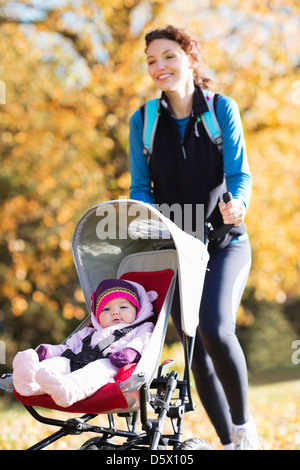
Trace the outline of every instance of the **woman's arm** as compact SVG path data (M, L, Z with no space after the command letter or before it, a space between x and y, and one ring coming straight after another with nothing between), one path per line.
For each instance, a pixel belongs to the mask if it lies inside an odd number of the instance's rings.
M239 109L237 103L232 99L222 95L217 102L216 112L218 121L222 131L223 139L223 163L227 189L232 194L233 198L229 203L220 202L219 207L225 224L233 224L236 226L240 225L244 220L250 199L252 187L252 181L248 162L243 129Z
M130 198L147 203L153 204L154 200L153 195L151 178L149 169L147 159L143 152L143 123L140 109L133 114L130 120L129 149L130 170L131 176Z
M240 199L243 203L246 209L248 208L252 187L252 181L248 162L243 129L239 109L237 103L231 98L222 95L217 102L216 112L218 121L222 131L223 139L223 156L224 170L227 186L227 190L231 192L234 199Z

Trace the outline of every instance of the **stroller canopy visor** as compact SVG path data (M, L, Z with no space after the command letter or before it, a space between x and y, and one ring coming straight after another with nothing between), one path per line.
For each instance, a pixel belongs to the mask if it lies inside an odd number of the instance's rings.
M136 253L175 247L177 255L179 284L181 305L181 317L182 329L186 335L193 337L198 324L199 316L199 310L206 268L209 256L206 248L202 241L187 233L182 230L153 206L138 201L127 199L121 199L101 203L88 210L77 223L73 236L72 247L75 265L89 312L91 307L91 297L99 282L104 279L117 277L118 268L121 262L126 256Z

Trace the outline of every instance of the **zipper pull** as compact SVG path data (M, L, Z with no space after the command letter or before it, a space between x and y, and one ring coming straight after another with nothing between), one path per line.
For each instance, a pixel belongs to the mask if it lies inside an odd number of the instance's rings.
M184 146L183 142L182 141L181 145L183 153L184 158L186 161L187 157Z
M196 137L200 137L199 134L198 127L198 123L202 122L201 121L201 119L199 115L198 114L197 119L195 122L194 130Z

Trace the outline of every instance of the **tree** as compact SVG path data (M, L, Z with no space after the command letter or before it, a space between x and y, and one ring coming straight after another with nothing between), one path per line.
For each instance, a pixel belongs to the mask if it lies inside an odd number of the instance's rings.
M154 89L146 72L144 49L144 32L167 21L188 29L206 42L208 73L219 82L218 89L236 99L241 109L254 185L252 199L246 220L253 248L253 264L249 286L254 289L257 300L284 302L299 296L299 236L296 228L299 224L299 143L296 137L299 117L299 56L299 3L294 0L230 1L134 0L62 1L60 6L50 0L19 1L5 0L0 7L0 32L2 59L0 66L0 79L6 83L6 105L0 105L1 175L0 179L1 217L0 251L0 321L6 336L18 341L18 348L35 344L42 340L58 341L64 337L64 329L71 329L73 321L58 320L63 312L63 319L80 318L86 313L71 254L71 240L76 221L83 212L95 203L129 194L128 149L128 117L146 100L153 96Z
M116 198L127 193L129 185L128 162L128 116L140 103L140 68L141 54L134 51L140 40L135 32L133 14L142 2L138 1L84 2L63 2L61 7L51 7L51 2L14 2L7 0L1 7L0 13L2 56L0 76L5 82L7 90L6 104L0 107L1 163L1 209L0 260L2 329L18 341L18 348L35 344L45 337L50 341L58 341L65 337L65 330L72 327L55 319L62 314L67 319L84 317L85 309L73 263L71 248L72 234L77 220L88 208L100 201ZM160 10L164 1L157 1L152 4L153 15Z

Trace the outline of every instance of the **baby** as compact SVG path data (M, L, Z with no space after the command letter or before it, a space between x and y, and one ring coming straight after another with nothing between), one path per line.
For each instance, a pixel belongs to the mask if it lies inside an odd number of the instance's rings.
M58 345L43 344L39 346L35 350L31 349L18 353L13 360L13 376L14 386L17 392L26 396L48 393L57 405L67 407L78 401L90 396L106 384L113 381L118 369L127 364L138 362L149 341L155 325L150 321L145 321L153 315L152 302L159 296L153 291L148 292L138 283L116 279L108 279L101 282L92 296L91 327L86 327L72 335L64 344Z

